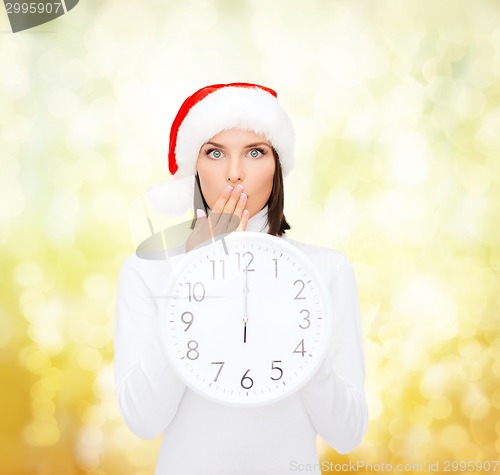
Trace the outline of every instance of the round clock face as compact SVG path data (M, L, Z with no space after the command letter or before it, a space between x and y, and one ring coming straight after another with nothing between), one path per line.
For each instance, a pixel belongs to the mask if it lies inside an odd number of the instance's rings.
M183 257L167 287L167 298L162 300L160 311L161 338L169 358L181 377L190 388L202 395L216 401L235 406L261 405L277 401L297 390L312 376L324 359L331 332L330 325L329 298L320 276L311 262L303 252L282 239L262 233L243 232L230 234L222 240L190 252Z

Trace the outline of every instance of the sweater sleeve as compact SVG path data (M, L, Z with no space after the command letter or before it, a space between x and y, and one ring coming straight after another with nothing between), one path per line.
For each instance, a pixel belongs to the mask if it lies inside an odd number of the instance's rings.
M364 364L364 354L357 291L352 266L346 256L340 255L340 261L329 284L329 289L332 300L333 335L325 361L313 378L300 393L312 423L323 440L340 453L348 453L358 446L366 430L368 421L367 405L364 390L365 369Z
M168 425L174 417L185 390L185 386L171 368L158 337L158 326L157 305L144 279L138 270L130 263L134 260L129 259L124 263L119 277L115 329L115 378L118 401L121 413L130 430L140 437L150 439L160 434Z

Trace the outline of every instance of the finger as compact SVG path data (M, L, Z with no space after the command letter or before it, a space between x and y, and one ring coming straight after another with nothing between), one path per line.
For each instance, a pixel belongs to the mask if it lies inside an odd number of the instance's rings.
M232 188L229 184L222 192L218 199L216 201L211 209L213 213L222 213L225 206L231 195L233 191L233 186Z
M228 210L224 210L224 213L218 215L218 220L216 223L216 233L218 234L231 232L235 230L240 223L243 211L244 211L247 201L247 196L245 193L241 193L238 200L235 208L231 214Z
M245 231L249 220L249 212L248 210L244 210L241 217L240 223L236 230L237 231L241 231L239 232Z
M245 193L241 193L241 194L234 210L233 215L232 217L236 218L240 221L241 221L243 212L244 212L246 204L247 204L247 196Z
M243 191L243 186L239 184L233 189L233 190L222 211L223 213L232 214L233 214Z

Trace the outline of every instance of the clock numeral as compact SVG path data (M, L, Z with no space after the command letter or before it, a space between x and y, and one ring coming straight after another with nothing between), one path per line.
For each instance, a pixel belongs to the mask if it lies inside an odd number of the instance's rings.
M189 329L192 324L194 320L194 317L192 313L188 311L185 312L181 314L181 321L185 324L188 326L183 330L185 331L189 330Z
M301 341L294 350L293 353L296 353L301 354L302 357L304 357L305 353L306 353L304 345L304 339L301 340Z
M215 365L220 365L220 368L219 368L213 381L215 382L217 381L220 374L225 363L226 362L213 362L210 364Z
M310 314L309 310L305 309L304 309L300 311L301 315L303 313L307 314L303 318L307 324L306 326L302 326L304 322L302 322L299 326L299 328L304 329L310 328L309 327L311 323L310 318Z
M205 297L205 288L202 282L195 282L193 286L191 282L188 282L188 297L190 303L193 300L199 302L203 301Z
M280 363L283 361L281 360L273 360L272 363L272 370L276 370L280 373L278 377L274 377L272 376L269 378L275 381L276 381L282 378L283 374L283 370L279 367L274 365L276 364L274 363Z
M240 383L243 388L248 390L248 389L252 388L254 383L253 379L246 375L249 373L250 369L248 369L244 374L242 378L241 379Z
M271 259L274 261L275 265L274 267L275 271L275 278L278 278L278 259L276 258Z
M254 257L253 253L249 251L247 251L242 254L240 252L236 252L237 257L238 261L238 272L242 271L245 272L255 271L255 269L250 267L253 261ZM242 265L242 261L247 258L246 266L242 269L241 270Z
M214 280L216 279L218 274L217 270L216 261L212 259L210 261L212 264L212 279ZM225 262L223 259L219 260L220 266L221 279L225 279Z
M195 360L199 357L199 353L197 349L198 347L198 342L194 340L190 340L187 344L188 350L186 354L187 358L191 360Z
M299 300L306 299L306 297L305 296L301 296L301 294L303 291L305 287L305 285L304 281L300 280L296 280L293 285L297 285L298 283L299 290L295 297L294 296L294 300Z

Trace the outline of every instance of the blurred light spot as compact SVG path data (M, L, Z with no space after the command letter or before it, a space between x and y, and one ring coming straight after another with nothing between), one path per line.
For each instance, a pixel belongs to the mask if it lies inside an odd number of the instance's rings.
M417 405L411 409L410 414L410 421L413 425L418 426L422 426L429 427L432 423L433 418L429 410L426 406ZM425 431L425 441L427 441L429 435L428 431Z
M456 173L460 181L466 188L472 192L475 192L479 194L485 193L489 189L492 177L491 176L491 171L481 164L471 163L466 162L456 168Z
M102 181L106 176L108 171L108 166L106 158L97 154L93 154L89 156L81 159L80 166L83 175L83 179L90 183L98 183Z
M113 298L116 286L110 279L109 277L102 274L91 274L85 278L84 285L84 289L85 293L90 299L98 301L98 302L109 301L109 299Z
M435 76L430 82L427 88L427 95L430 100L435 104L441 104L448 103L450 96L453 97L457 88L450 76Z
M396 437L402 435L406 434L407 431L409 426L409 422L405 417L401 416L398 416L393 418L389 425L389 429L391 434Z
M23 70L17 62L10 62L9 67L3 67L0 77L0 84L2 88L2 91L8 99L21 98L27 94L30 86L29 77Z
M499 162L497 154L498 150L498 130L500 130L500 110L490 109L481 117L481 121L478 123L475 135L471 133L471 135L474 139L475 144L482 150L494 154L488 162L488 170L494 170L499 166ZM491 178L497 181L500 176L497 172Z
M61 66L61 61L59 55L54 52L56 51L46 50L41 52L36 64L37 68L37 71L41 78L48 82L55 82L57 76Z
M444 77L451 76L452 71L451 66L448 62L444 62L441 58L432 58L425 62L422 68L422 74L425 79L429 82L433 80L434 78L442 76Z
M334 238L340 241L348 240L352 235L352 231L356 223L357 215L357 206L355 201L350 193L338 190L335 190L328 196L325 207L325 215L330 218L323 224L327 227L326 232Z
M45 221L44 230L46 235L54 244L69 245L73 243L77 225L79 224L80 214L80 203L76 194L70 191L64 190L58 190L52 197Z
M423 370L427 368L429 363L429 358L427 352L423 349L418 347L418 340L412 343L408 342L409 344L402 347L399 354L400 362L410 371L418 371Z
M47 420L34 420L25 430L23 434L25 440L31 445L47 447L56 444L60 438L60 432L57 423L53 417Z
M82 465L87 468L97 468L102 450L103 440L104 442L103 432L101 428L91 425L84 425L80 431L76 447L76 454L77 458Z
M78 352L78 363L81 368L88 371L96 371L100 366L102 362L102 357L100 352L94 348L84 348Z
M20 262L15 268L14 273L14 278L17 284L23 287L37 287L42 283L43 275L42 269L38 263L29 261ZM24 293L25 297L29 294Z
M14 330L13 319L0 305L0 349L8 347L12 340L14 336Z
M449 399L445 397L439 397L430 400L428 404L429 410L432 415L433 419L445 419L449 417L452 411L452 405Z
M40 347L53 354L58 353L63 347L65 343L63 333L63 322L65 314L65 309L62 303L57 300L52 300L46 302L38 307L34 314L30 319L31 323L27 333L33 341Z
M73 117L76 113L79 105L77 97L74 92L69 89L62 87L55 89L47 96L48 107L53 117L60 119L68 119Z
M65 374L62 370L58 368L52 367L48 371L44 372L41 379L44 385L44 387L48 388L52 391L56 391L62 388L64 384L66 378Z
M491 59L490 58L486 59L478 59L473 62L469 69L467 74L469 83L474 87L479 89L483 89L488 87L492 85L495 79L491 66Z
M384 409L384 407L380 398L377 394L367 394L369 413L370 420L374 420L379 418L382 414Z
M375 195L368 207L373 212L369 212L367 218L375 220L375 225L379 228L386 240L399 246L406 244L422 246L426 242L430 241L434 237L436 230L436 224L432 209L428 200L428 196L412 191L406 190L388 191Z
M482 393L479 388L475 386L471 386L464 395L461 406L462 413L467 417L472 420L482 419L488 415L490 411L490 404L488 400Z
M42 378L31 386L31 396L33 400L51 400L55 397L56 389L49 384L45 379Z
M96 144L100 125L91 108L82 110L74 117L69 125L69 132L67 136L68 143L67 144L71 152L78 156L83 156L92 153Z
M81 87L87 81L86 72L85 66L83 61L79 59L70 59L65 61L62 67L60 68L59 73L60 78L63 85L69 88L74 88Z
M450 384L457 376L461 370L461 362L459 358L455 357L449 357L445 360L444 357L440 363L430 366L422 376L420 383L420 391L423 396L429 399L441 398L445 393Z
M211 30L216 24L218 16L217 11L212 2L204 0L192 0L189 12L187 18L191 27L195 30L205 32Z
M113 364L108 363L102 365L96 377L93 388L94 394L99 398L103 400L115 398L114 368Z
M92 405L85 409L81 419L84 425L96 426L100 427L103 426L106 419L106 414L100 406Z
M467 241L479 239L483 232L485 224L486 214L488 207L488 200L486 196L481 193L469 192L463 196L462 201L456 206L456 213L453 220L453 230L456 238Z
M416 185L422 183L426 179L428 171L428 161L425 141L421 135L416 133L407 133L397 138L393 144L392 151L392 166L395 177L402 183L412 185Z
M93 195L91 203L91 208L94 219L108 223L112 223L118 221L122 222L126 219L127 205L125 198L120 192L113 190L103 190Z
M458 114L462 119L473 119L478 117L485 111L486 101L483 93L479 90L469 88L467 89L462 89L459 94L456 102L456 106Z
M20 168L18 160L14 157L9 157L6 153L6 156L2 156L2 160L0 160L0 182L4 187L4 183L6 183L17 179L19 175Z
M0 221L14 218L22 213L25 207L25 197L19 183L15 181L12 181L4 184L0 188Z
M491 397L491 403L496 409L500 409L500 387L493 392L493 393ZM497 425L500 431L500 419ZM498 435L500 436L500 432Z
M32 402L32 413L34 418L40 420L44 420L49 419L53 417L55 412L55 405L53 401L49 400L36 400Z
M447 340L455 336L457 332L457 323L456 319L458 312L456 305L443 289L441 284L435 277L427 275L415 275L407 280L394 292L393 301L394 309L408 318L411 318L414 323L419 323L418 330L422 337L422 345L429 346L435 341L440 339ZM426 325L421 324L425 321Z
M50 368L51 364L51 360L50 356L39 348L34 346L29 346L31 347L26 347L20 352L19 357L20 362L22 366L26 367L29 371L35 374L42 374Z
M445 428L441 431L440 440L441 444L453 453L457 453L461 450L465 448L470 441L468 431L463 427L459 425L455 424L450 424Z
M411 427L410 427L404 438L404 442L401 448L398 452L399 455L407 460L418 460L418 459L430 440L430 431L425 427L418 423L416 423Z

